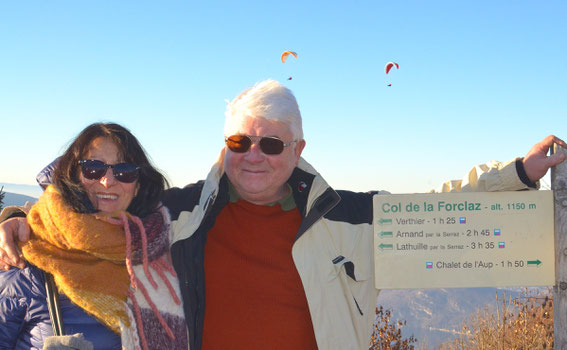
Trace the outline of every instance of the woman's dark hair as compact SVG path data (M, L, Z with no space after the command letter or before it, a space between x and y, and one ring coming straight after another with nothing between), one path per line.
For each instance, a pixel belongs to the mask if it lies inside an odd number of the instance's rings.
M79 160L84 160L93 140L100 137L108 138L115 143L124 162L135 164L139 166L138 190L127 210L132 214L142 217L146 216L156 209L162 197L164 189L168 184L164 176L151 165L144 150L134 135L127 129L119 124L111 123L94 123L85 128L75 139L60 158L53 175L53 183L70 207L75 211L81 213L91 213L96 211L89 199L85 190L81 184L79 176L80 170Z

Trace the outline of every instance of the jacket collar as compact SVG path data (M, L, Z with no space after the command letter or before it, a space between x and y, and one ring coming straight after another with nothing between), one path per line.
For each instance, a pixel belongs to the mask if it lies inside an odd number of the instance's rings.
M319 173L304 159L300 158L297 166L294 170L288 181L291 188L294 200L302 216L303 220L297 235L296 240L316 222L337 205L341 200L339 194L331 188ZM217 161L213 166L205 182L200 201L200 206L205 214L209 212L219 193L219 186L221 180L226 181L226 175L223 168L224 154L224 148ZM225 194L221 195L224 199Z

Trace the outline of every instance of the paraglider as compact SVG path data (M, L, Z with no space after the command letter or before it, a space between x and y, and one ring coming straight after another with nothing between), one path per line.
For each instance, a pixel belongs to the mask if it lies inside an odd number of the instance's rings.
M292 51L284 51L281 55L281 62L284 63L287 59L288 56L291 55L295 57L297 60L297 53Z
M292 51L284 51L281 55L281 62L284 63L285 63L289 55L291 55L297 59L297 53ZM286 79L288 80L292 80L292 77L290 76Z
M396 69L399 69L399 65L395 62L388 62L385 66L385 73L388 74L395 65ZM393 85L390 83L389 83L386 85L390 87Z
M393 62L388 62L385 67L385 73L388 74L391 69L391 68L395 66L398 70L399 69L399 65L397 63Z

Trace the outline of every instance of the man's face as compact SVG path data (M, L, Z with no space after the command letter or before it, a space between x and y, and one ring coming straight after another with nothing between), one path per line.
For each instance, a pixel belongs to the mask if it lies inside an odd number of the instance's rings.
M244 153L236 153L226 147L224 166L228 177L242 199L256 204L263 205L275 202L288 195L286 183L298 162L306 141L302 140L285 147L282 153L277 155L266 155L261 150L257 138L253 138L253 143L248 151ZM243 122L241 127L234 134L265 137L270 136L279 138L286 144L294 141L289 126L283 123L270 121L262 118L246 118Z

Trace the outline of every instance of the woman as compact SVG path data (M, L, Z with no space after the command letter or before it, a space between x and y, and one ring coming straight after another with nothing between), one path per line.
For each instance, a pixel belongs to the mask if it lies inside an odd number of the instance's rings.
M97 123L89 126L80 133L61 157L53 175L53 185L49 186L27 215L27 219L33 230L32 238L20 247L24 256L30 264L26 268L0 272L0 321L7 326L0 327L0 347L35 349L42 348L45 338L53 334L47 307L43 271L51 273L61 294L60 298L65 334L80 333L98 349L165 349L187 349L187 330L181 305L178 282L170 262L169 253L170 233L168 212L159 202L166 183L164 177L152 166L136 138L125 127L110 123Z

